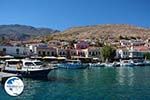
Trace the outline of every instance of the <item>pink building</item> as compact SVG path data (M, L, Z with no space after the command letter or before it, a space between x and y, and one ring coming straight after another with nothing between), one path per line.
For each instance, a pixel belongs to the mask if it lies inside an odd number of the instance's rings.
M86 41L82 41L84 40L80 41L76 44L73 46L77 49L85 49L89 47L89 43Z

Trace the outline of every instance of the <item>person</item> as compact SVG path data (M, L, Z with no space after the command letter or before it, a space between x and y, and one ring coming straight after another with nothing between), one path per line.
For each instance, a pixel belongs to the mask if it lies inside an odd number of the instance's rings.
M22 68L22 64L20 63L17 64L17 69L21 69Z

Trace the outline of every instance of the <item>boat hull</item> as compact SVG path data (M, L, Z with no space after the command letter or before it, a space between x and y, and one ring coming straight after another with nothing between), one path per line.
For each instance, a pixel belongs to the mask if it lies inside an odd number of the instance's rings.
M134 67L136 65L132 64L121 64L121 67Z
M88 64L59 64L56 66L60 68L71 69L84 69L88 67Z
M105 67L105 64L89 64L90 67Z
M41 79L42 78L48 78L48 76L49 72L53 69L45 69L41 70L28 71L14 70L2 70L5 72L17 74L20 74L22 77L27 78Z

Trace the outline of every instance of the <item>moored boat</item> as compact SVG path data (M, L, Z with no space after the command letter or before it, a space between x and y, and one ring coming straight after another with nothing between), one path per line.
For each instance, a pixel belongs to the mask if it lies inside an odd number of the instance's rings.
M89 63L89 66L92 67L105 67L105 64L103 63Z
M47 78L48 75L51 70L56 69L53 67L48 67L44 65L41 61L37 60L33 60L25 59L21 60L15 59L9 59L11 60L6 60L6 64L3 70L5 72L11 73L20 74L24 77L31 78L38 78L36 79L41 78Z
M146 60L144 62L145 67L146 66L150 66L150 61Z
M114 62L112 63L105 63L105 66L108 67L120 67L120 63L118 62Z
M83 63L79 60L67 60L61 63L57 64L57 67L61 68L72 69L83 69L88 67L88 64L85 64Z
M132 60L131 60L135 67L136 66L145 66L144 61L143 59L134 59Z
M134 67L134 65L131 60L123 60L121 61L120 62L120 66L125 67Z

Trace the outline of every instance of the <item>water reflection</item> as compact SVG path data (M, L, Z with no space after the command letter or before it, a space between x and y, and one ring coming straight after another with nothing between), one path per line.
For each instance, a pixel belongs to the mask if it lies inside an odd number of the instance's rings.
M127 85L132 86L133 85L134 77L135 77L134 72L134 68L130 67L121 67L117 69L118 73L116 79L120 85Z

